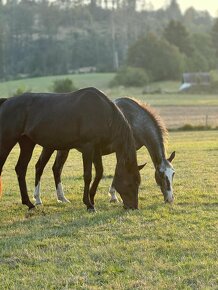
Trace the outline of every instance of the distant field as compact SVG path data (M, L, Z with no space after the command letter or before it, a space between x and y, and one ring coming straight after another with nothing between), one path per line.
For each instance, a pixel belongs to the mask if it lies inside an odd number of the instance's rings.
M57 79L66 78L72 79L76 87L81 88L91 86L93 86L105 91L110 98L114 98L126 96L130 96L142 99L152 105L164 106L169 105L188 105L186 106L195 105L202 105L200 106L209 105L218 105L218 95L183 95L174 93L172 94L153 94L143 95L142 92L143 88L126 88L122 87L116 88L109 88L109 83L112 79L114 77L114 73L93 73L91 74L83 74L67 75L59 76L41 77L29 79L25 79L13 81L4 82L0 83L0 93L1 97L8 97L13 95L17 88L22 88L26 90L30 90L33 92L47 92L51 91L53 81ZM154 83L149 86L152 88L158 88L169 91L176 91L179 87L179 82L172 82L162 82Z
M208 125L212 127L218 127L218 95L183 95L174 93L166 94L142 94L143 88L126 88L122 87L109 89L109 83L115 74L111 73L94 73L92 74L68 75L37 78L19 80L0 83L0 93L1 97L5 97L12 96L15 91L19 88L23 88L25 90L30 90L33 92L46 92L51 91L52 84L55 79L66 78L71 78L76 86L79 88L91 86L94 86L102 90L112 99L125 96L134 97L144 101L152 106L157 108L157 110L165 121L168 128L177 128L186 124L190 124L195 126L202 125ZM149 89L161 89L164 91L175 92L179 87L179 82L160 82L151 84Z
M94 73L92 74L84 74L68 75L58 76L42 77L27 79L23 79L19 80L0 83L0 91L1 97L5 97L12 96L17 89L18 88L22 88L26 90L30 90L33 92L51 92L52 88L53 81L57 79L67 78L72 79L75 85L79 88L90 86L94 86L100 89L108 88L108 84L115 74L111 73Z
M203 289L217 289L218 281L218 255L217 250L218 230L218 186L217 181L218 161L218 131L208 131L204 132L170 133L168 153L176 149L176 157L173 163L176 171L174 186L176 200L172 207L164 205L162 196L154 180L154 170L146 150L142 148L138 153L139 164L147 159L148 163L141 173L142 177L139 202L140 211L124 211L121 204L109 204L107 192L115 166L115 157L112 155L104 157L105 177L100 184L96 197L97 214L88 214L82 202L82 192L83 188L81 155L72 149L63 173L63 181L67 198L71 199L71 204L62 205L57 203L54 193L54 184L51 170L52 162L48 164L43 176L42 185L44 207L38 209L34 216L25 218L26 208L21 205L20 197L14 169L19 151L17 146L10 155L5 166L2 178L4 194L0 202L0 289L91 289L142 289ZM39 147L35 152L29 168L27 179L31 196L34 188L34 165L39 154Z

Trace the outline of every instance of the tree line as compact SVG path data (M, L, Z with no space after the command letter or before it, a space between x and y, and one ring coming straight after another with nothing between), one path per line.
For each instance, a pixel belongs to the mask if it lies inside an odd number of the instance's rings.
M218 50L218 22L210 16L208 12L200 12L191 7L182 14L178 3L174 0L167 7L157 10L153 10L150 4L145 0L57 0L53 1L43 0L9 0L0 3L0 79L4 80L22 77L65 74L72 72L82 67L95 67L99 71L115 71L124 65L143 68L151 78L156 79L174 78L179 76L180 70L186 69L196 71L213 69L217 64ZM169 72L165 73L167 67Z

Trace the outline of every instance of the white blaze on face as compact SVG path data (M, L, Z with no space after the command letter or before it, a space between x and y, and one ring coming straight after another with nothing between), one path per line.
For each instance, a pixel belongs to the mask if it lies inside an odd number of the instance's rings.
M174 172L173 168L169 167L168 166L165 170L165 175L168 180L170 184L170 190L167 190L167 199L169 202L173 202L174 197L173 196L173 188L172 186L173 182L173 178Z

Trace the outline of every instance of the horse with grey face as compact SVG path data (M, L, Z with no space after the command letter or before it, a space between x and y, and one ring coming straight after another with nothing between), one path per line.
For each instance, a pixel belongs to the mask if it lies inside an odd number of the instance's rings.
M175 156L175 152L172 153L169 158L166 158L166 154L165 145L167 137L167 130L161 118L147 105L134 99L126 98L117 98L114 102L119 109L120 109L126 118L132 129L136 147L137 150L144 146L147 148L153 163L155 170L155 179L163 194L165 202L172 203L174 198L173 193L173 178L175 171L171 163ZM64 164L67 159L69 152L67 149L62 151L57 151L56 159L52 168L54 176L58 201L63 202L68 202L64 194L61 181L61 174ZM36 165L35 190L34 196L37 204L41 204L42 202L40 195L40 180L43 170L54 150L50 150L43 148L41 155ZM118 201L115 191L115 185L114 180L111 185L109 191L111 195L111 202Z
M29 199L25 178L28 164L31 158L34 147L38 144L49 150L70 150L72 147L78 149L82 154L84 173L84 186L83 201L88 210L94 210L94 198L98 185L103 173L102 155L112 151L116 153L117 161L114 180L114 185L116 189L120 194L125 208L138 209L138 190L140 182L139 170L137 165L135 145L131 129L128 123L121 112L112 101L111 101L100 91L94 88L86 88L71 93L61 94L45 93L26 93L20 96L13 97L3 102L0 108L0 177L1 175L3 166L10 152L16 143L19 143L20 149L20 155L17 164L15 168L17 175L23 204L27 205L31 210L34 206ZM90 188L92 163L94 164L96 172L95 178Z

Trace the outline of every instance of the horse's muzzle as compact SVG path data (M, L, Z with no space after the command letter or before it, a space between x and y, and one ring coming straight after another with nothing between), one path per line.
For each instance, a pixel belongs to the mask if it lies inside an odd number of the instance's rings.
M165 203L167 203L172 204L174 201L174 196L171 197L166 199L165 198Z

